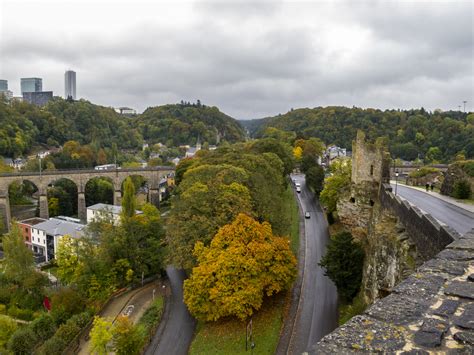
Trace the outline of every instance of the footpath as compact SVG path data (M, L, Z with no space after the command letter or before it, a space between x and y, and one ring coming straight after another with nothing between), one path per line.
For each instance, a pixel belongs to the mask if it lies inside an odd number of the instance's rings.
M137 289L129 291L119 296L113 301L107 305L107 306L100 314L101 317L106 318L113 321L130 306L128 316L132 323L136 323L143 314L145 310L149 307L155 296L161 295L166 291L161 282L157 280L152 282L149 284ZM82 355L87 355L91 354L89 337L81 339L80 347L78 353Z
M437 192L433 191L426 191L425 187L412 186L404 184L398 182L398 185L401 186L419 191L427 194L439 199L456 206L460 208L462 208L472 213L474 213L474 204L465 203L458 200L449 196L443 195ZM392 186L394 190L395 188L395 181L391 180L390 183Z

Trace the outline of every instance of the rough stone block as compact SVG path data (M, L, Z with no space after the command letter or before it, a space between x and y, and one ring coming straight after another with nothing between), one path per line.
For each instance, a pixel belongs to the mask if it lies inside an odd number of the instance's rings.
M459 332L455 334L454 334L453 338L457 341L462 344L465 344L474 345L474 333L470 332Z
M386 297L381 301L374 303L366 312L366 314L376 319L397 325L404 325L420 319L429 306L428 300L424 297L407 296L393 293Z
M405 344L403 329L384 322L381 322L366 316L362 315L353 318L343 326L327 336L311 350L310 354L328 354L326 353L338 354L350 352L377 352L392 353L402 349Z
M462 314L454 319L454 324L462 328L466 329L470 329L474 330L474 303L470 303L466 305L464 310Z
M418 270L421 272L442 273L446 273L451 275L458 276L463 275L468 267L468 262L460 262L451 260L441 259L431 259L422 265L422 267Z
M461 297L465 298L474 299L474 283L468 281L462 282L464 281L453 281L452 283L447 286L445 290L445 294Z
M469 261L474 260L474 253L470 252L466 250L459 250L449 249L449 246L448 249L446 249L440 252L437 256L438 259L454 260L463 261Z
M448 317L454 314L461 302L456 300L447 299L445 300L444 300L440 307L436 309L433 313L434 314L439 316Z
M414 338L414 341L417 345L430 348L438 347L441 345L442 339L442 333L440 332L434 333L430 332L419 331L415 334Z
M474 251L474 238L461 238L457 240L450 244L449 244L448 248L453 249L463 250Z
M418 273L409 277L405 280L400 283L394 290L395 293L403 294L409 296L422 297L426 297L435 295L440 290L443 285L445 281L444 277L438 275L434 275L426 273Z

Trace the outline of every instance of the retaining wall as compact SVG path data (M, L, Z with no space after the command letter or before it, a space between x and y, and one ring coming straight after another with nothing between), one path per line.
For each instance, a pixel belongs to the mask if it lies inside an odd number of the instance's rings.
M423 261L429 260L451 243L461 237L455 230L446 225L441 224L429 214L424 212L415 206L413 206L407 201L393 194L392 188L389 184L383 183L379 195L381 204L383 208L391 210L398 218L400 222L404 225L411 241L415 244L419 255Z

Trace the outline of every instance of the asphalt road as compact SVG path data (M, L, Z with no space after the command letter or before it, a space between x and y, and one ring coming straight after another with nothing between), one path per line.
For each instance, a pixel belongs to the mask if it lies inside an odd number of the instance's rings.
M167 319L163 319L163 323L164 328L161 333L159 328L145 354L148 355L154 354L165 355L186 355L192 340L196 322L189 312L183 301L183 282L186 277L185 272L170 266L166 268L171 287L171 295L169 300L170 304L169 315Z
M304 212L310 211L310 218L305 220L305 235L306 241L304 271L301 294L289 349L289 354L300 354L307 350L324 336L336 328L338 324L337 297L337 289L330 279L324 275L323 270L317 265L326 250L326 245L329 239L328 228L324 215L319 203L305 185L304 175L292 175L292 178L301 183L301 193L297 194Z
M411 203L426 212L430 214L437 219L456 230L459 234L464 234L474 228L474 214L466 210L430 195L422 191L406 187L402 185L398 185L397 190L397 194L404 198Z

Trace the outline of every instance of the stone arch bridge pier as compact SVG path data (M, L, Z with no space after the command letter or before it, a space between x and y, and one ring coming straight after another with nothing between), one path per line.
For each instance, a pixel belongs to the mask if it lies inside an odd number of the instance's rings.
M120 205L122 196L121 189L123 181L128 177L133 175L137 175L141 176L148 181L149 190L148 193L148 201L157 206L159 203L159 189L160 181L174 173L174 167L160 166L161 167L137 168L127 168L104 170L85 169L79 170L57 170L38 172L24 172L8 174L0 174L0 215L6 228L10 229L11 216L9 198L9 186L14 182L22 182L26 180L32 182L38 188L40 217L45 219L49 218L47 195L48 186L58 180L62 179L66 179L70 180L76 184L78 193L78 217L82 220L86 220L86 211L85 188L88 181L94 178L106 177L112 181L114 188L114 205Z

